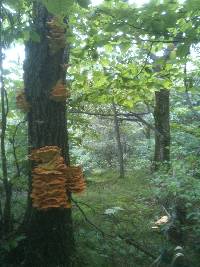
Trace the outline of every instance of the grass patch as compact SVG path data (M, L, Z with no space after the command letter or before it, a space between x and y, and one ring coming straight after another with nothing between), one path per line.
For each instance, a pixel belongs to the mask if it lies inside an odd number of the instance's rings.
M87 177L88 187L85 193L80 196L74 197L90 222L95 225L97 229L85 220L79 209L75 206L73 210L74 224L77 246L77 250L80 260L78 266L117 267L126 266L145 267L150 265L152 259L139 250L134 246L127 244L126 240L133 240L147 251L156 256L159 254L159 250L162 240L162 236L154 232L151 227L157 216L161 211L152 196L152 189L149 180L149 175L142 171L137 171L136 173L132 172L124 179L119 179L116 173L112 172L95 172L89 177ZM102 230L105 234L104 236L98 229Z

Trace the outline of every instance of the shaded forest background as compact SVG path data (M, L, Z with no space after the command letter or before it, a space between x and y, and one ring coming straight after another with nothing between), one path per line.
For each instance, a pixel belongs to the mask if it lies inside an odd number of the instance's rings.
M5 267L12 266L27 266L27 254L30 237L27 232L30 221L30 173L32 166L29 155L31 149L42 145L30 146L30 118L33 112L26 108L21 109L16 99L25 90L26 95L34 97L34 85L31 92L31 79L42 64L42 74L47 75L49 68L62 69L62 74L53 81L53 75L39 78L37 86L38 93L41 80L52 83L59 79L65 80L67 90L66 111L66 119L63 124L67 129L65 137L69 140L65 148L69 153L70 165L82 165L87 186L85 192L71 196L74 239L67 243L73 247L73 260L65 265L41 265L41 267L52 266L111 266L128 266L143 267L164 266L198 267L200 255L200 191L199 144L200 138L199 121L200 115L199 72L200 4L198 0L175 1L163 1L153 0L146 4L138 6L127 1L105 1L96 6L85 0L61 0L21 1L8 0L0 2L0 59L1 109L0 131L1 139L0 201L0 265ZM44 65L41 60L42 52L33 63L27 60L33 50L37 53L41 47L48 46L44 32L38 32L43 19L37 15L33 5L40 5L49 17L56 17L65 29L65 50L58 40L54 52L50 51ZM21 59L7 61L10 53L16 53L25 47L25 65ZM57 122L57 131L62 132L63 118ZM38 107L39 113L44 103L42 98ZM60 65L58 54L63 56L64 60ZM44 121L38 119L37 124L40 128ZM68 166L69 164L68 153L65 157ZM36 101L34 109L38 110ZM37 229L31 230L37 234Z

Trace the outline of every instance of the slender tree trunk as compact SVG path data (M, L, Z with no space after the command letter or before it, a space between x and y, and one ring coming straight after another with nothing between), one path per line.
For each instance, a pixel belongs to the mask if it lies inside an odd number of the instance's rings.
M162 163L166 163L167 170L170 166L170 94L169 90L165 89L161 89L160 91L155 92L155 102L154 115L156 132L155 137L155 141L154 164L154 170L158 170ZM173 45L164 49L164 54L161 58L153 54L150 55L151 59L156 62L159 58L163 60L163 64L155 64L154 69L155 72L158 72L164 69L165 69L165 64L169 58L170 57L170 53L175 49L176 49L177 44L176 41Z
M2 2L0 2L0 75L1 97L1 148L1 165L2 169L3 183L5 194L5 201L3 209L3 219L2 217L3 225L3 234L7 234L10 232L12 223L11 222L11 208L12 188L11 183L8 178L7 167L7 162L5 146L6 130L7 124L8 102L7 100L6 102L6 93L4 84L3 71L3 46L2 33L3 21L2 6Z
M170 94L169 90L163 89L158 92L155 93L155 108L154 112L155 126L156 130L161 134L155 134L155 152L154 156L155 168L156 171L158 169L160 164L162 163L166 163L166 166L169 167L170 157L170 126L169 119L170 121L169 108L169 98Z
M56 53L51 54L48 42L48 30L47 23L52 17L40 3L36 2L34 10L34 20L33 27L40 36L40 42L29 41L26 46L26 59L24 65L24 77L26 98L30 104L31 108L28 114L28 126L29 150L50 145L58 146L62 151L62 155L69 166L69 157L66 123L66 106L65 102L55 102L49 98L52 89L59 80L65 80L65 72L62 67L63 63L68 63L63 61L65 53L63 48L59 49ZM27 235L27 241L25 266L40 267L67 267L72 266L72 260L74 245L71 213L71 209L54 208L44 211L31 208L29 215Z
M124 164L123 153L123 149L121 141L120 131L119 122L117 115L116 105L113 103L114 120L114 125L116 138L117 146L118 157L119 169L119 175L120 173L119 177L121 178L124 178L125 176Z
M3 232L3 216L2 207L1 198L0 201L0 236L2 236Z

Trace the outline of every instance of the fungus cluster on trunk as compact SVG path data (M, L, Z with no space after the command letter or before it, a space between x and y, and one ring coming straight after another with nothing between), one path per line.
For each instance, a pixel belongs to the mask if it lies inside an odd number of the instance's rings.
M50 208L71 208L71 202L69 198L67 193L78 193L82 192L85 188L85 182L83 178L83 174L81 166L76 167L72 166L66 166L63 157L60 155L61 151L59 147L55 146L46 146L41 148L33 150L30 157L36 164L32 171L32 194L31 194L33 206L34 207L40 210L46 210Z
M80 193L85 190L86 185L84 179L82 170L81 166L68 166L66 170L66 187L69 192L74 193Z
M47 24L49 31L47 38L48 38L48 43L50 51L51 54L53 55L59 51L60 49L65 48L66 45L65 28L59 20L55 17L48 21Z
M67 90L66 85L62 82L64 81L59 80L56 84L52 89L50 96L50 100L51 99L57 102L62 102L66 100L70 95L69 91Z

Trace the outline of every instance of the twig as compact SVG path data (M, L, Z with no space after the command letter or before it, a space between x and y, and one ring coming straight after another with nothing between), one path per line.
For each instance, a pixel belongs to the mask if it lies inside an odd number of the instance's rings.
M138 115L139 114L133 114L132 116L137 118L141 123L147 126L152 130L156 133L154 134L156 134L162 137L163 135L161 132L149 123ZM133 118L126 118L127 121L135 121L135 119Z
M119 120L124 121L122 120L128 121L132 121L136 122L139 121L143 124L147 126L157 134L157 135L162 136L164 135L161 133L153 126L141 117L142 116L148 114L149 114L149 112L137 113L132 112L130 113L118 113L117 116L124 116L122 117L123 118L119 117ZM110 117L113 118L114 116L114 114L110 114L100 113L91 112L75 110L70 110L69 113L82 114L94 116ZM131 116L136 118L130 118Z
M78 205L77 201L76 201L71 197L72 202L73 202L82 214L86 222L90 224L93 227L99 232L101 233L104 238L106 237L110 238L114 238L118 237L126 243L133 246L137 249L142 252L148 256L153 259L156 259L157 257L149 252L145 249L139 244L134 240L131 238L125 238L121 235L116 236L105 233L103 230L98 227L92 222L88 219L85 213L82 208Z
M101 233L104 238L105 236L105 234L103 230L102 230L89 220L86 215L82 208L81 209L80 205L78 205L77 201L75 201L71 196L70 198L72 201L76 206L82 214L86 222L88 223L93 227L99 232Z
M143 65L140 70L133 78L134 79L135 79L142 73L146 66L148 61L149 56L150 57L153 44L154 43L151 43L150 48L148 52Z
M76 203L79 203L89 208L95 213L96 212L95 209L91 206L90 205L82 201L78 201L73 199L73 201L76 201ZM72 198L71 198L72 199ZM74 203L75 203L75 202Z
M150 266L151 267L159 267L160 262L162 257L160 254Z
M16 125L15 130L12 136L12 139L10 139L10 143L12 144L13 152L13 154L15 162L17 173L17 177L20 177L21 176L21 172L18 161L17 156L16 150L17 148L15 144L15 140L17 132L21 124L25 123L27 121L25 120L23 121L21 121Z

